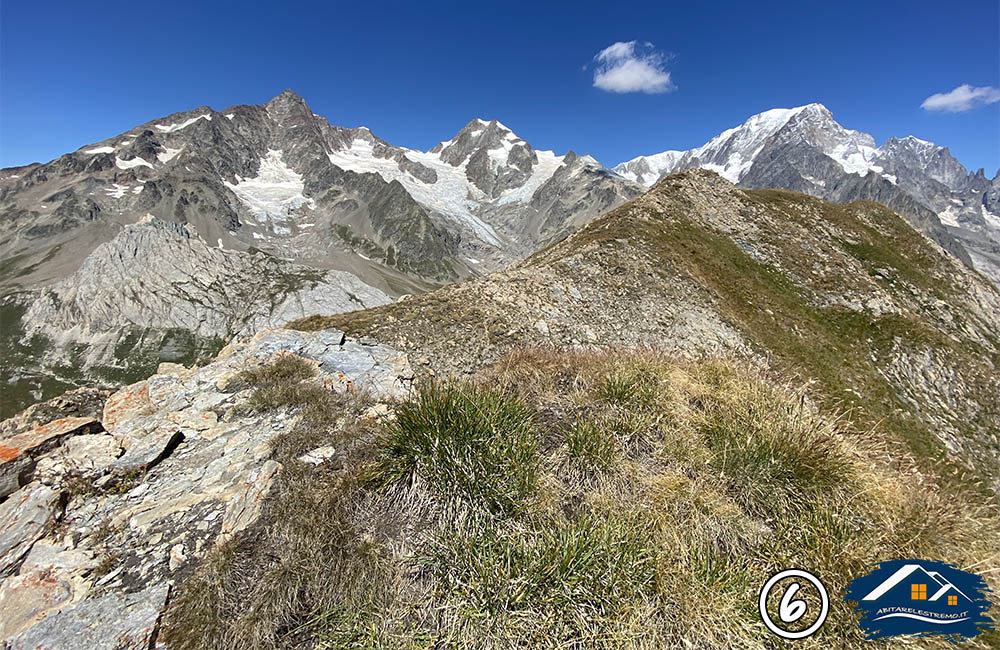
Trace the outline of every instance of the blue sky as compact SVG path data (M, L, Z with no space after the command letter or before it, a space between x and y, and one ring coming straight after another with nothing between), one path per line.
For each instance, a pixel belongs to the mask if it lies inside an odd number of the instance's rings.
M342 126L365 125L393 144L423 149L450 137L473 117L497 118L538 148L591 154L608 166L641 154L694 147L759 111L821 101L845 127L873 133L879 145L886 137L913 135L947 146L970 169L985 167L991 177L1000 165L1000 102L989 104L1000 81L1000 7L996 0L957 2L717 2L624 4L607 2L470 4L460 3L199 3L3 2L0 19L0 166L43 161L163 115L207 104L218 110L233 104L263 103L288 86L303 96L315 112ZM596 55L613 44L636 41L632 59L605 59L604 89L595 86ZM930 105L961 109L963 99L974 107L961 113L921 108L927 98L967 84L973 88ZM626 62L637 76L613 67ZM612 92L642 87L655 92Z

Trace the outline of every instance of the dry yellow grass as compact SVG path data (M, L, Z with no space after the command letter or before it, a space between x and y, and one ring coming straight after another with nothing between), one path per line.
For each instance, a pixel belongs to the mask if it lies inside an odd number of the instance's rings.
M876 431L858 430L845 415L822 413L805 390L778 385L752 368L726 361L678 362L651 350L587 353L539 349L517 351L467 385L427 387L415 401L397 407L397 420L387 427L358 423L359 404L329 403L330 419L306 417L300 431L280 441L275 452L286 468L260 525L209 560L194 579L182 587L167 618L166 637L174 648L412 648L768 648L774 643L756 612L757 592L768 576L785 567L803 567L822 577L831 595L831 614L821 632L798 644L806 648L867 648L841 592L874 561L910 557L941 559L983 573L995 588L1000 559L998 513L972 495L946 491L907 458L888 454ZM342 470L304 467L294 455L324 440L350 450ZM998 640L995 632L967 645L987 648ZM921 640L922 647L950 647L943 641Z

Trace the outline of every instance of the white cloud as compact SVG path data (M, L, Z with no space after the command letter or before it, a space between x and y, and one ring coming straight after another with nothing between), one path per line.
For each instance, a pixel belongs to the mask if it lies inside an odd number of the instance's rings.
M960 112L967 111L977 106L1000 102L1000 89L988 86L982 87L974 87L968 84L963 84L946 93L937 93L925 99L921 106L927 111Z
M594 86L603 90L619 93L641 92L648 93L664 93L674 89L669 71L665 70L666 58L648 42L640 44L636 41L617 42L599 52L594 58L597 63L594 74Z

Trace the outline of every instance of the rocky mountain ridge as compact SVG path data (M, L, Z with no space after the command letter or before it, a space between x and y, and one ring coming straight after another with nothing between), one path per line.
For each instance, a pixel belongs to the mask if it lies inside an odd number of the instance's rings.
M234 106L217 112L205 106L155 120L47 163L0 171L0 203L4 215L1 245L11 262L5 272L9 283L27 288L60 277L79 260L121 226L147 213L163 220L187 223L208 244L241 250L254 248L316 267L348 270L397 294L414 286L413 281L446 282L510 261L618 202L637 196L641 189L606 171L591 158L535 151L500 123L474 120L452 139L425 153L389 145L364 127L343 129L314 114L299 96L287 90L264 106ZM513 229L513 212L531 226ZM73 232L75 248L68 251L68 234ZM547 201L535 196L543 187Z
M342 128L316 115L298 95L287 90L263 106L234 106L219 112L203 107L154 120L46 163L0 171L0 287L5 323L4 349L13 361L4 372L12 389L0 412L6 414L75 383L98 379L128 381L148 373L159 359L190 362L203 352L216 350L236 333L321 311L359 308L500 267L569 232L601 212L641 193L641 188L604 169L591 158L535 150L500 123L476 120L428 153L391 146L364 128Z
M994 326L1000 319L1000 294L995 287L878 203L861 201L840 206L788 191L739 189L713 172L693 170L666 177L647 194L595 220L572 236L499 273L365 311L295 322L293 328L337 327L357 336L370 336L415 356L418 378L426 367L437 375L460 374L488 365L519 346L652 345L681 355L750 357L789 375L812 378L826 398L924 450L955 458L1000 489L1000 458L995 433L1000 422L1000 344Z

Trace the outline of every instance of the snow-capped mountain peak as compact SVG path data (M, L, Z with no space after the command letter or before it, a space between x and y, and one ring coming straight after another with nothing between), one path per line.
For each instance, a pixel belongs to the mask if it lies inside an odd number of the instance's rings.
M725 130L700 147L685 151L670 150L656 154L634 158L615 167L614 171L628 179L650 187L664 175L684 169L700 167L712 170L733 182L738 182L746 173L769 139L796 117L804 114L817 121L832 116L825 106L815 103L788 109L780 108L768 110L752 116L741 125Z
M881 201L908 217L914 225L1000 285L1000 259L996 246L1000 190L981 171L971 174L943 147L916 137L890 138L878 147L872 135L842 127L824 105L815 103L788 109L772 109L752 116L743 123L719 134L700 147L683 151L671 150L635 158L615 166L613 172L649 188L667 174L698 167L715 171L730 181L749 188L775 187L803 192L838 202L862 199Z
M550 151L537 150L498 120L477 118L470 121L450 139L439 143L427 152L390 146L367 131L341 129L337 135L337 144L328 155L331 162L340 168L352 171L377 173L387 181L399 181L416 201L430 210L451 218L470 228L476 238L495 247L501 246L501 236L479 216L484 211L504 210L504 206L527 205L538 191L569 158ZM592 166L598 164L593 158L572 156L579 166Z
M519 154L514 154L513 164L522 165L531 157L532 148L528 143L519 137L510 129L496 120L487 121L476 117L464 127L451 140L437 144L430 152L438 154L441 160L454 166L461 165L481 150L490 151L489 157L496 164L506 164L512 150L518 148L524 150Z
M832 158L847 172L864 174L870 171L882 172L881 168L871 162L875 155L875 143L870 135L844 128L836 122L828 108L817 102L797 107L771 109L754 115L738 126L725 130L700 147L685 151L668 151L648 156L641 156L616 166L613 170L628 179L650 186L666 174L695 167L712 170L734 183L742 181L765 148L773 144L803 142L820 149Z

